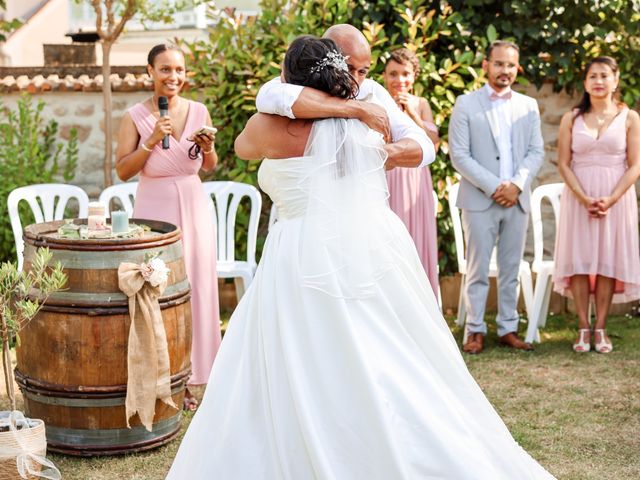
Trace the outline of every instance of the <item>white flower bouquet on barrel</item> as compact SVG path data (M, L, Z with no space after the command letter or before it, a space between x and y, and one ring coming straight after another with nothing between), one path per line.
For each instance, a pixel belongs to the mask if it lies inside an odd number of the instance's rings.
M166 284L170 270L166 265L166 263L156 255L150 258L147 258L145 262L141 264L141 273L143 278L153 287L158 287L162 284Z

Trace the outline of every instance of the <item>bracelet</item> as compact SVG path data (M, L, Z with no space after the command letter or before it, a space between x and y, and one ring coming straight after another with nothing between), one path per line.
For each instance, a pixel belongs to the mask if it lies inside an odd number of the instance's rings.
M206 155L212 153L214 151L214 147L212 146L210 150L206 151L202 150L203 155Z
M154 150L153 149L148 147L145 142L142 142L141 145L140 145L143 150L150 153Z

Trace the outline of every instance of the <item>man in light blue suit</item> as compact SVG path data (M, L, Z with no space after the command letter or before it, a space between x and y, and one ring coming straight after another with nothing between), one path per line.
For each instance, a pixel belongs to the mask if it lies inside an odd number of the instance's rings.
M462 221L465 234L467 265L466 283L463 287L467 316L467 339L462 349L469 353L481 353L487 329L484 316L489 285L489 264L493 248L497 244L498 282L498 309L497 324L500 343L517 349L532 350L532 346L518 338L517 286L519 266L524 250L530 205L530 185L542 163L544 155L538 107L534 99L510 90L519 70L519 47L511 42L496 41L489 46L483 65L488 81L485 87L457 98L449 126L449 147L453 166L462 176L456 205L462 210Z

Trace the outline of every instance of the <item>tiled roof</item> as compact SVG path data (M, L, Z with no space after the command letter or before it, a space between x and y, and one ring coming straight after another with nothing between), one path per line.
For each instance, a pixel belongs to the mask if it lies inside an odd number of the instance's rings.
M75 76L68 74L62 77L57 74L51 74L45 77L40 74L34 76L22 75L17 76L9 75L0 78L0 93L23 92L34 93L51 91L56 92L69 91L98 92L102 91L103 81L103 76L100 74L93 76L86 74ZM147 90L151 90L153 85L147 73L140 74L128 73L122 75L114 73L110 75L112 91L119 92L125 92Z
M0 93L25 92L29 93L74 91L83 92L102 92L103 80L100 66L92 65L62 65L64 66L26 67L14 67L0 66ZM112 66L110 75L113 92L127 92L152 90L153 84L144 66ZM188 89L190 85L188 77L184 88Z

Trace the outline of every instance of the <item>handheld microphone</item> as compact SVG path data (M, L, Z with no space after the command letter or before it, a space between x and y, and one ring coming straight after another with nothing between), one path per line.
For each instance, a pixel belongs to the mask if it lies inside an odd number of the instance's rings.
M168 100L166 96L158 96L158 105L159 113L161 117L168 116L168 110L169 106L168 104ZM170 143L169 135L165 135L162 141L162 149L169 149Z

